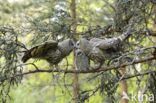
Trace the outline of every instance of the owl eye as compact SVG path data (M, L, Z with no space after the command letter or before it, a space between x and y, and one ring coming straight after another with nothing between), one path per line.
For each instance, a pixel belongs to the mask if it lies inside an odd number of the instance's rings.
M79 57L82 53L83 52L78 52L77 54Z
M69 43L71 44L69 45L74 46L74 43L72 42Z
M76 44L76 47L79 47L80 45L80 43L78 41Z

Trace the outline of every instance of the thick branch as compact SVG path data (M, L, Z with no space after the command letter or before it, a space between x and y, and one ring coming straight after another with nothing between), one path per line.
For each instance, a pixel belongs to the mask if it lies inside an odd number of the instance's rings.
M131 64L125 63L122 64L117 66L104 67L100 69L93 70L83 71L85 70L78 71L80 70L60 70L58 71L59 70L55 70L52 72L56 72L69 73L89 73L102 72L103 71L104 72L109 70L118 69L122 67L129 66L127 65L132 65L145 62L150 61L155 59L156 57L152 56L152 57L145 58L140 60L136 60L132 63ZM32 71L27 72L20 74L18 74L13 77L9 77L12 78L14 78L18 76L23 76L24 75L36 73L45 72L49 72L49 73L53 71L51 70L34 70ZM122 80L132 78L138 76L149 74L151 72L146 72L143 74L139 74L131 76L124 77ZM9 79L7 78L0 78L0 82L4 82L2 81Z
M149 61L156 59L156 57L152 56L150 57L148 57L140 60L136 60L132 63L131 64L127 63L124 63L120 65L116 66L104 67L100 69L95 69L85 71L87 70L56 70L52 71L55 72L70 73L93 73L98 72L111 70L116 69L130 65L141 63ZM33 70L35 71L30 71L25 74L31 73L42 72L53 72L50 70Z
M149 61L154 60L156 59L156 57L152 56L151 57L143 58L145 59L136 60L132 63L131 64L127 63L124 63L120 65L116 66L104 67L100 69L94 69L85 71L87 70L55 70L52 72L56 72L69 73L93 73L98 72L111 70L116 69L130 65L141 63ZM28 74L40 72L51 72L53 71L51 70L33 70L35 71L30 71L22 74Z

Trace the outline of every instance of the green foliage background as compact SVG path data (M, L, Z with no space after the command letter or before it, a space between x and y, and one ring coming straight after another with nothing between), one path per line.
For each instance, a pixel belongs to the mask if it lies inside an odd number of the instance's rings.
M71 33L69 25L71 25L71 18L69 14L70 10L70 0L0 0L0 25L4 25L13 27L17 31L19 35L19 41L27 45L27 48L30 48L44 41L52 39L57 39L56 35L61 35L65 38L69 37ZM19 84L13 86L10 90L10 100L8 97L8 103L68 103L72 102L73 84L73 74L67 74L59 73L61 74L54 73L55 77L50 73L35 73L37 74L32 74L24 76L22 80ZM88 25L94 25L105 26L114 23L113 19L114 15L114 9L111 5L116 1L112 0L76 0L77 9L77 17L78 25L80 24L82 25L77 27L77 31L82 32L89 29L87 28L95 28ZM87 89L91 90L95 88L100 82L101 78L98 77L89 81L86 80L87 77L91 77L98 74L95 73L91 74L79 74L80 92ZM145 76L144 81L140 78L133 78L128 81L128 90L130 94L133 90L136 95L140 88L146 86L148 76ZM108 103L110 100L106 94L107 93L101 93L101 95L99 90L95 95L91 96L88 101L85 101L85 103ZM46 61L41 60L34 62L37 66L43 69L49 69L49 65ZM138 43L140 45L147 46L151 46L154 44L149 41L146 37L143 41ZM116 103L120 102L120 88L117 88L117 92L115 93L116 99ZM143 71L148 70L146 69L150 66L146 63L142 63L139 68ZM33 66L25 66L23 69L24 72L35 69ZM73 52L68 57L68 63L71 64L73 63ZM149 28L152 28L152 21L153 20L149 19ZM131 38L130 41L137 43L136 39ZM59 64L65 65L66 61L65 59ZM128 69L128 72L134 73L136 71ZM61 66L62 69L66 69L66 66ZM150 68L154 69L153 64ZM138 79L143 82L137 82ZM19 59L21 58L22 54L20 54ZM29 62L33 62L32 58ZM63 25L64 29L60 28ZM70 65L69 69L73 68ZM54 21L58 21L57 23ZM111 35L107 35L108 37ZM107 4L110 3L110 5ZM3 59L0 60L3 61ZM63 82L66 81L66 83ZM146 101L143 102L146 103Z

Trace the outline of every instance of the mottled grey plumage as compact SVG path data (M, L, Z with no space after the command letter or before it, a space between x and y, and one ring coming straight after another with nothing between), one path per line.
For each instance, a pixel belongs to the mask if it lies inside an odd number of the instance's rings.
M89 59L81 49L76 49L75 52L76 58L75 59L76 65L76 69L79 70L89 70L90 64L90 63Z
M65 57L69 55L72 50L73 50L75 46L74 47L74 43L71 39L67 39L63 41L58 43L59 42L53 41L47 41L43 43L40 45L34 47L27 51L26 52L23 57L22 60L24 62L26 62L28 59L33 58L38 59L42 59L46 60L52 65L56 65Z
M130 33L128 32L125 33L117 37L111 38L94 38L89 41L83 38L80 39L76 44L76 48L78 48L82 50L86 55L88 57L96 63L94 64L98 64L97 68L101 66L104 62L106 59L110 59L114 57L113 52L114 54L115 48L115 47L125 40L125 39L129 37Z

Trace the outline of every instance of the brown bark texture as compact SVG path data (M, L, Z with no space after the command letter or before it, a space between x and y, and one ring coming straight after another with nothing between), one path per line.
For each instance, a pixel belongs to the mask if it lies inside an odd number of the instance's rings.
M76 4L75 0L71 0L71 14L73 26L72 24L73 38L73 39L76 43ZM77 103L78 103L78 99L79 87L78 78L78 74L76 73L72 74L74 75L74 81L73 79L74 85L74 102ZM75 66L76 68L75 63L75 56L73 53L73 69L77 70L76 69Z

